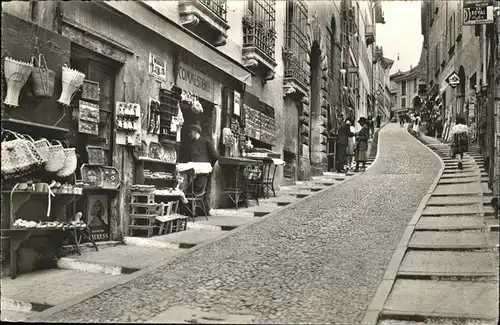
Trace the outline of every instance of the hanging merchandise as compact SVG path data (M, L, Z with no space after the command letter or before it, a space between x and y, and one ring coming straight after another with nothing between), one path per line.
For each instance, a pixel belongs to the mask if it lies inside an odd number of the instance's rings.
M116 102L116 128L117 132L116 143L120 145L138 145L140 142L141 118L141 112L140 105L136 103Z
M62 68L62 91L60 97L57 101L62 104L69 106L72 99L77 90L83 85L83 81L85 77L85 74L79 71L70 68L65 64Z
M99 105L80 100L79 103L78 128L78 132L87 134L98 135L99 133L99 128L100 116Z
M43 163L43 159L34 145L31 141L25 139L17 133L6 130L3 131L4 141L2 141L1 152L1 170L2 178L8 179L24 175L32 171L38 167ZM8 140L9 135L13 140Z
M191 93L187 92L183 90L181 94L181 101L189 105L194 113L199 114L203 113L203 108L201 104L195 95Z
M150 98L149 105L149 116L148 133L155 134L159 135L160 109L160 102L157 100Z
M44 54L39 54L38 62L35 57L32 57L32 61L34 62L31 75L33 83L33 92L36 97L44 98L48 98L52 97L54 92L55 78L55 71L48 69Z
M99 83L94 81L86 80L83 81L81 98L85 100L95 101L99 101L100 97L100 92Z
M32 71L33 64L16 60L6 56L4 63L4 73L7 84L7 92L4 104L9 106L18 107L18 103L20 92L23 87L27 81Z
M49 148L49 158L45 166L45 171L56 173L64 167L66 156L61 142L57 140L55 140L55 146L53 143Z
M57 172L57 176L63 178L67 177L73 174L75 171L77 167L77 158L75 148L65 148L64 151L65 157L64 162L64 166Z

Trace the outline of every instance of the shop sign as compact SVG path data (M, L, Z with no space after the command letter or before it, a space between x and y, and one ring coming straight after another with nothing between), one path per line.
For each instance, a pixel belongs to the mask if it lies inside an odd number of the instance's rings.
M108 199L107 195L89 195L88 199L87 212L87 224L91 231L91 238L95 241L105 241L109 240L109 230Z
M494 22L493 6L489 5L489 1L481 0L464 0L464 8L463 25L490 24Z
M167 78L167 65L166 61L151 53L150 52L149 59L149 74L157 78L162 80L166 80Z
M183 52L180 56L178 71L176 81L176 85L180 88L188 92L190 92L200 97L213 103L214 101L214 95L215 81L209 77L209 69L208 65L185 52Z
M454 70L446 79L445 81L453 88L456 88L460 83L460 78L456 72Z

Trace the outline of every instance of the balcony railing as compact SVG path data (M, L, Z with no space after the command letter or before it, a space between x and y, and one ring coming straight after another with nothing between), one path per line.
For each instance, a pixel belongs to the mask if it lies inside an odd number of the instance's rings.
M285 79L290 79L297 82L303 92L307 92L308 76L307 51L307 37L299 27L294 24L285 24L285 46L283 56L285 67L284 75Z
M243 47L254 47L259 51L261 55L265 56L269 61L275 61L275 54L276 32L274 28L270 28L265 26L264 22L252 20L244 24L243 29Z
M197 0L209 9L220 18L225 21L227 21L227 0Z

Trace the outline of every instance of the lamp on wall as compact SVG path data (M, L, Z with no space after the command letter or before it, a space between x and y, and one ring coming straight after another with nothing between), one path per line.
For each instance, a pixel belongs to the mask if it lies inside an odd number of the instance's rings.
M347 71L344 69L340 69L340 72L344 77Z

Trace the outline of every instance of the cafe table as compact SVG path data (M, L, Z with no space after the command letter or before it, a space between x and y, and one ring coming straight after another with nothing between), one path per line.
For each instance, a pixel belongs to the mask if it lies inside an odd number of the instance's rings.
M261 167L263 163L262 161L251 159L236 157L220 157L218 162L222 169L224 174L223 179L223 195L227 195L234 204L237 210L239 206L239 202L243 202L247 208L248 206L247 202L248 198L248 182L243 175L244 168L248 166L256 166ZM257 194L256 199L258 203L258 200Z

